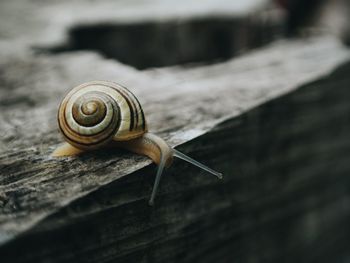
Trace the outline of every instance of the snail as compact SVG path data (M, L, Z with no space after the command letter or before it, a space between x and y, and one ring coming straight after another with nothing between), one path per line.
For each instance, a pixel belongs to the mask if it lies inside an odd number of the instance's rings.
M66 143L56 149L51 155L55 157L79 155L84 152L106 147L119 147L138 154L145 155L151 158L158 166L156 177L149 202L150 205L153 205L163 169L170 166L174 157L184 160L222 179L222 174L213 170L171 147L161 138L153 134L148 132L147 125L144 112L137 98L126 88L113 82L101 81L92 81L80 85L72 89L64 98L59 106L58 115L58 124Z

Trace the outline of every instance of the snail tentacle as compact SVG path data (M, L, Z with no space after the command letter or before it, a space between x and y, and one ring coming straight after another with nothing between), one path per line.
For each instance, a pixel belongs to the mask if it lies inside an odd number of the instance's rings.
M151 206L155 205L154 204L155 197L158 189L159 184L163 171L165 167L166 162L165 158L161 158L160 163L159 163L156 176L152 191L150 200L149 201L149 205Z
M186 155L175 149L173 149L174 153L174 157L176 157L192 164L214 175L220 179L224 178L223 177L222 173L216 171L201 163L193 159Z

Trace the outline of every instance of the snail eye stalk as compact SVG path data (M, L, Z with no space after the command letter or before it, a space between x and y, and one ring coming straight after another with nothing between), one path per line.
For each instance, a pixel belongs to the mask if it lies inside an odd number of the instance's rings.
M175 149L173 149L174 151L174 156L185 161L190 163L210 173L214 175L220 179L224 178L223 177L222 173L220 173L212 169L197 161L184 154L180 152Z
M149 201L149 205L152 206L154 205L154 201L157 191L162 174L165 166L166 161L165 158L162 157L158 166L156 177L152 191L151 197Z

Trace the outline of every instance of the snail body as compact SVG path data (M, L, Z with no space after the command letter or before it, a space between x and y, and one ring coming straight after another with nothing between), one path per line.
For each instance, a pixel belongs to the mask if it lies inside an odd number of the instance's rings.
M146 120L142 107L135 95L131 93L128 89L116 83L104 81L94 81L82 84L71 90L62 101L59 107L58 114L58 122L60 130L67 143L59 147L53 152L52 156L56 157L65 156L73 156L88 151L105 147L119 147L135 153L145 155L152 159L158 166L156 178L149 203L153 204L159 183L164 167L170 167L174 156L191 163L221 178L221 174L201 164L180 152L172 148L161 138L153 134L148 132Z

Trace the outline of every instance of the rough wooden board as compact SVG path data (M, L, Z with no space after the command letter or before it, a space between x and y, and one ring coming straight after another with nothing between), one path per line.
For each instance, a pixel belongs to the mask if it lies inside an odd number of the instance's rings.
M349 52L341 46L333 39L325 37L313 39L278 43L248 56L218 65L186 70L179 68L140 72L116 62L105 60L94 54L86 52L56 56L44 55L38 56L27 51L17 52L10 46L4 43L1 49L1 112L1 152L0 161L1 181L0 186L2 204L0 217L1 227L1 241L5 242L26 230L36 223L69 203L149 164L149 159L116 151L105 152L81 158L52 159L48 156L61 141L56 125L56 116L57 106L64 93L74 86L82 82L94 79L105 79L119 82L128 87L137 94L145 110L151 129L165 138L172 145L179 145L207 132L220 122L227 120L276 97L296 89L301 84L327 74L337 65L349 58ZM150 193L146 190L138 198L145 205ZM213 168L221 169L212 164Z
M350 125L349 118L350 113L349 100L350 63L338 67L335 71L278 98L266 102L217 126L210 132L182 146L181 149L220 167L227 174L223 182L216 181L192 167L176 162L163 181L157 205L150 209L143 198L149 193L153 180L154 169L148 167L114 181L71 203L41 221L15 239L0 247L0 258L6 262L199 262L345 262L350 258L349 242L350 230L347 225L350 219L349 162L350 143L349 136Z

